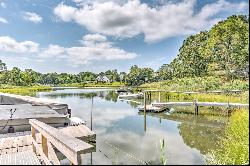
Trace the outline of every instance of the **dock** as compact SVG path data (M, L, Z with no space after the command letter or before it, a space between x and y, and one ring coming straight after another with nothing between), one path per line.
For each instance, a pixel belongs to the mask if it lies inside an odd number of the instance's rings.
M162 112L166 110L170 110L172 107L181 106L193 106L194 108L194 112L197 116L198 115L199 107L224 107L228 109L233 108L249 108L249 104L235 103L229 103L211 102L198 102L198 100L194 100L193 102L173 102L157 103L153 103L149 105L144 104L144 106L142 107L138 107L139 112L140 111L149 112L153 112L157 113ZM145 101L144 99L144 103L146 103Z
M165 111L167 108L165 107L153 106L152 104L150 105L146 105L146 112L153 112L157 113ZM144 107L138 107L138 109L141 113L142 112L144 111Z
M199 109L199 107L224 107L228 109L233 108L249 108L249 104L233 103L228 103L212 102L198 102L198 100L194 100L193 102L174 102L158 103L152 103L152 106L155 107L159 107L166 108L170 109L171 107L178 106L193 106L194 108L194 112L197 116L198 115Z
M71 109L69 109L67 104L63 103L26 96L14 95L12 94L0 93L0 165L36 165L40 164L45 165L59 165L61 161L57 158L67 157L71 164L81 164L82 159L81 155L86 153L95 152L96 134L87 127L85 122L79 118L75 117L71 117Z
M135 94L120 94L118 97L118 99L124 99L137 98L142 98L143 96L143 94L142 93L139 93Z
M67 115L61 114L60 114L54 110L46 106L34 106L30 104L19 104L17 105L0 105L0 134L5 133L7 132L10 127L11 127L15 130L13 132L21 131L25 131L30 129L30 126L28 120L31 119L37 119L54 127L60 127L65 126L65 125L70 123L70 121Z
M29 119L36 119L50 125L54 127L63 127L69 125L71 121L69 118L71 117L71 110L69 109L67 104L53 101L53 100L42 99L28 96L24 96L5 93L0 93L0 134L8 133L21 132L26 131L30 129Z
M73 164L80 164L81 160L79 155L95 151L95 147L88 143L77 138L81 137L85 140L91 140L95 139L95 135L92 131L84 130L87 128L83 126L70 126L70 128L57 129L37 120L32 119L28 121L32 127L31 131L16 133L12 133L1 135L0 142L0 165L7 164L14 164L12 165L23 164L29 165L34 164L60 164L60 161L56 158L58 152L63 153L66 157L70 159ZM48 142L49 142L58 149L56 151ZM80 133L78 131L86 131ZM44 140L48 140L45 143ZM74 132L71 131L74 130Z
M159 107L165 107L182 106L194 106L192 105L196 104L196 106L200 106L217 107L230 107L239 108L244 107L248 108L249 106L249 104L233 103L228 103L212 102L195 102L197 103L193 102L168 102L164 103L152 103L152 106Z
M18 95L6 93L1 93L0 91L0 106L3 105L11 105L26 104L30 104L33 106L45 106L49 107L49 108L54 110L60 114L68 115L68 105L64 103L59 102L55 102L54 100L47 99L43 99L34 97Z

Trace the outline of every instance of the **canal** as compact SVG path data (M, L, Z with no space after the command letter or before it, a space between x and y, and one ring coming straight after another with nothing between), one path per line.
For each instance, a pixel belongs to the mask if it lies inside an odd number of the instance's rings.
M87 126L93 130L97 134L96 145L96 152L85 155L83 159L83 164L161 164L160 159L161 154L160 145L160 140L164 139L166 147L165 156L167 160L167 164L204 164L204 155L210 151L217 148L218 139L222 136L228 118L222 116L202 115L194 115L181 110L181 108L174 108L171 113L165 112L157 114L149 113L145 116L138 112L138 108L140 100L136 102L124 101L117 99L118 94L113 89L59 89L49 92L38 92L35 97L43 98L47 98L66 103L68 104L72 111L72 115L81 118L87 122Z

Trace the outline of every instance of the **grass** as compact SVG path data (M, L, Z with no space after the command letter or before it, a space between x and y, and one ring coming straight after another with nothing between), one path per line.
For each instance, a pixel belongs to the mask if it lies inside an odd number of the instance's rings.
M161 165L166 165L167 163L167 159L165 155L166 147L164 139L160 139L160 161Z
M45 91L49 91L53 89L49 86L34 86L30 87L18 86L0 86L0 92L7 93L17 94L26 95L33 95L36 93L34 92Z
M238 94L210 94L206 93L196 94L187 94L168 92L161 92L161 102L174 101L192 101L195 99L202 102L221 102L240 103L249 103L249 94L247 90L246 92L245 92ZM154 92L150 94L153 101L154 100L158 101L158 92Z
M178 79L176 78L172 80L168 80L157 82L149 83L141 85L140 88L160 89L164 90L175 91L199 91L218 90L236 90L234 89L241 90L248 90L249 86L249 82L245 80L238 80L226 81L219 78L211 77L197 77L193 78L180 78Z
M218 149L218 150L213 151L205 156L205 157L207 164L231 165L248 165L249 163L249 110L245 110L241 109L243 110L238 110L234 112L230 119L229 125L227 126L225 134L225 137L221 138L221 145Z
M170 80L160 81L162 82L156 82L144 84L139 87L141 89L154 89L172 91L178 91L183 92L185 91L202 92L220 90L224 91L225 90L242 90L243 92L239 94L227 93L218 94L212 93L189 94L177 93L161 93L161 97L165 102L169 96L171 101L192 101L197 98L199 101L208 102L230 102L249 103L249 82L245 80L237 80L227 81L219 78L211 77L196 77L194 78L182 78ZM154 98L158 99L158 93L152 93Z

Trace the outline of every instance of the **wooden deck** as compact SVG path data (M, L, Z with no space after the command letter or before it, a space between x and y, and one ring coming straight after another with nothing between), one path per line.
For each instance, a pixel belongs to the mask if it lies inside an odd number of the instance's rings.
M196 105L199 106L208 106L213 107L211 106L216 107L249 107L249 104L233 103L228 103L212 102L196 102ZM153 106L160 107L165 107L182 106L190 106L194 105L194 102L167 102L165 103L152 103Z
M64 103L56 102L50 99L45 99L28 96L16 95L15 94L3 93L0 92L0 105L11 105L26 104L30 104L34 106L46 106L54 110L60 114L65 114L65 116L68 112L68 105Z
M86 142L92 142L92 143L96 141L96 134L87 127L88 126L83 125L79 125L77 126L71 126L59 128L58 127L59 131L60 131L69 136L71 136L82 140ZM31 131L26 131L22 132L10 133L4 134L0 134L0 143L1 141L1 139L7 138L11 138L20 137L18 138L22 139L26 136L29 136L31 139ZM1 143L0 144L0 150L1 148Z
M161 90L144 90L141 92L146 93L161 92L172 93L176 93L191 94L195 94L210 93L220 94L225 93L240 93L244 91L240 90L227 90L221 91L223 90L208 91L195 91L197 92L193 91L177 91Z
M167 109L164 107L158 107L150 105L146 105L146 112L153 112L157 113L165 111ZM138 109L141 113L142 112L144 111L144 107L138 107Z
M41 165L40 161L39 160L35 154L32 150L27 150L29 151L25 151L11 154L0 155L0 165Z
M54 128L36 120L31 120L31 126L33 127L32 132L22 132L6 134L0 135L0 165L5 164L9 165L14 164L21 164L24 162L23 159L24 157L27 161L26 165L41 164L60 164L60 161L59 161L52 145L53 145L62 153L74 164L78 164L81 162L80 155L81 154L87 153L95 151L95 147L81 140L75 138L84 135L86 136L81 138L85 140L91 140L95 138L95 134L91 131L86 129L87 127L83 125L75 126L71 126L66 128L58 129ZM34 129L38 131L38 133L34 133ZM36 152L36 159L33 158ZM26 153L30 156L22 155ZM34 152L34 146L36 150ZM43 140L47 140L46 142Z
M54 127L63 127L65 123L70 123L70 121L67 116L68 115L60 114L47 106L36 106L29 104L18 104L16 105L0 105L0 130L0 134L5 133L6 133L9 127L11 126L13 127L15 132L19 132L27 130L31 129L30 128L29 119L37 119L41 121L51 125Z

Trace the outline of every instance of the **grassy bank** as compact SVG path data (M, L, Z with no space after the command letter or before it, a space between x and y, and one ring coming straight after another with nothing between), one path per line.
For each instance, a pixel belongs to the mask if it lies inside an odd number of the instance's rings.
M32 95L36 93L34 92L45 91L49 91L53 89L49 86L37 86L27 87L21 86L23 87L17 86L0 86L0 92L7 93L17 94L28 95Z
M239 94L231 93L216 94L214 93L186 94L180 93L161 93L161 101L168 101L168 99L171 101L191 101L195 99L205 102L230 102L249 103L249 95L248 91L249 85L248 81L239 80L227 81L219 78L209 77L196 77L194 78L186 78L169 80L144 84L139 87L139 89L155 89L171 91L182 91L180 92L188 91L201 92L217 90L242 90L243 92ZM152 99L158 99L158 93L152 93Z
M249 110L239 110L235 112L234 112L232 116L231 115L229 124L226 129L225 137L221 138L221 143L219 148L215 151L213 151L206 156L207 165L208 164L230 165L248 165L249 163Z
M196 77L192 78L185 78L169 80L158 82L149 83L141 85L140 88L156 89L160 89L172 91L200 91L219 90L243 90L248 90L249 86L249 82L247 81L241 80L237 80L227 81L219 78L211 77Z
M192 101L195 99L196 99L201 102L221 102L240 103L249 103L249 94L247 90L246 92L245 92L238 94L233 94L235 93L229 94L205 94L207 93L193 94L176 93L168 92L161 92L161 102L176 101ZM151 97L153 101L154 100L158 101L159 97L159 94L157 93L151 93Z

